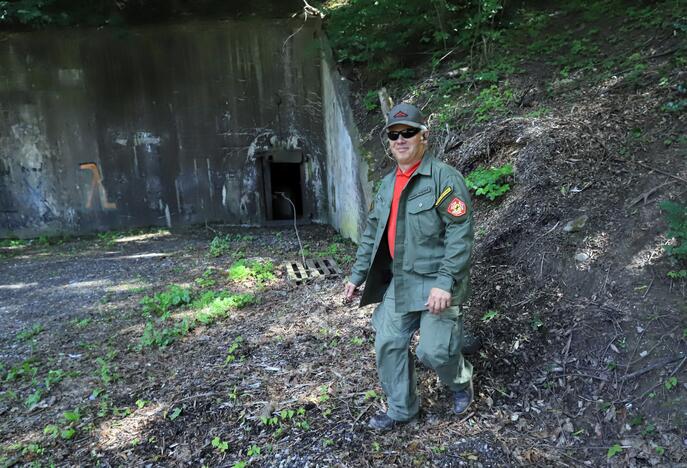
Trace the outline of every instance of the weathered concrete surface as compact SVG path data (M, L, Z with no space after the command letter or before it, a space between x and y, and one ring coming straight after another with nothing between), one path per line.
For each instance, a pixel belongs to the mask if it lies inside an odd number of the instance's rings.
M5 35L0 42L0 237L82 232L147 225L175 225L211 221L245 224L263 224L267 219L262 158L281 150L302 154L303 219L326 223L328 217L322 116L319 22L298 19L201 22L126 30L72 31L49 32Z
M348 98L349 92L346 82L338 72L334 64L331 51L325 44L323 50L323 60L322 71L323 115L325 128L327 161L327 188L329 200L329 223L343 235L357 242L364 231L368 211L372 198L372 185L368 178L368 165L361 156L359 145L360 139Z

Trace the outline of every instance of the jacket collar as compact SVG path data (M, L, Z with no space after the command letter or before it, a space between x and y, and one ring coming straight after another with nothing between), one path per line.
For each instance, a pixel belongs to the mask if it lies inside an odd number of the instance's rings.
M423 157L422 161L415 173L421 174L426 176L430 176L431 174L433 159L434 159L430 154L425 153Z

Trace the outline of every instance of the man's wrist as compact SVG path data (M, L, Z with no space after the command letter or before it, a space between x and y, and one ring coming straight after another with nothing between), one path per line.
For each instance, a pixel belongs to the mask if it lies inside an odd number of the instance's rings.
M441 289L449 293L453 293L452 292L454 281L453 277L443 275L439 275L434 282L433 287Z

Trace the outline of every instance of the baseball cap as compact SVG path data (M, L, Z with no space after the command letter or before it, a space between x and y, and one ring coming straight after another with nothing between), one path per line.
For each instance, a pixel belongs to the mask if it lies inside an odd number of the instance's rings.
M413 105L406 103L400 103L393 107L389 112L387 116L387 123L384 129L386 129L393 125L402 124L417 128L426 129L421 111Z

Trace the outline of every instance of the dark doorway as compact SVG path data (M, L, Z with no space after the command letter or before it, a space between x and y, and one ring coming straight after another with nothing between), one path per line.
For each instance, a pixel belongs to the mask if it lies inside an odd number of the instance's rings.
M295 206L296 216L299 218L303 216L303 211L301 175L301 165L294 163L279 163L271 162L270 165L272 200L272 220L278 220L293 219L293 206Z
M304 215L304 179L303 156L300 151L277 151L262 156L262 171L264 188L266 216L266 221L276 221L293 220L295 206L296 218L302 219Z

